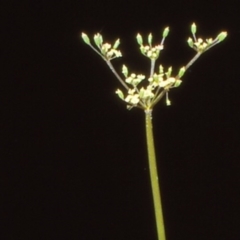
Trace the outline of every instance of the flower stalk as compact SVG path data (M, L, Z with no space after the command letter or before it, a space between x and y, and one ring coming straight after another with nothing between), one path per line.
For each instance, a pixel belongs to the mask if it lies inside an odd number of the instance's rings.
M153 136L152 115L152 109L148 109L150 110L145 110L145 116L146 132L146 136L148 155L149 167L151 184L153 200L156 224L158 239L161 240L165 240L166 238L165 233L165 229L162 204L161 198L161 194L159 180L157 166L155 151L154 136Z

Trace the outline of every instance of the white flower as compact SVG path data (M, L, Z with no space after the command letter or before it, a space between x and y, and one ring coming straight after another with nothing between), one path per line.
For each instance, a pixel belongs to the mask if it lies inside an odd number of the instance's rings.
M148 86L147 89L144 89L143 86L140 90L139 94L140 98L145 100L145 99L149 98L153 98L154 97L154 93L152 91L152 87L150 86Z
M139 99L139 95L137 94L133 94L135 95L128 95L125 99L125 101L134 105L138 104L140 100Z
M171 77L166 80L161 82L160 82L159 86L164 88L166 86L170 84L175 82L177 80L175 78Z

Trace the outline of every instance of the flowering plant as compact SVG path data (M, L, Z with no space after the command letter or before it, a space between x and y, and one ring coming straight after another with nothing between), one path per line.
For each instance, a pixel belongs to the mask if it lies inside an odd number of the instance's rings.
M177 74L174 75L172 67L165 68L160 64L157 71L155 70L156 66L156 61L159 57L161 52L164 48L164 42L169 33L169 27L165 28L162 33L162 39L160 43L154 46L153 45L153 37L151 33L147 36L147 43L144 43L142 36L138 33L136 39L140 49L141 54L148 58L151 64L149 77L146 74L129 72L128 67L124 65L122 67L122 77L118 74L111 62L111 60L122 56L121 52L118 48L121 40L117 39L114 44L104 43L102 35L98 33L94 35L93 39L97 48L92 45L87 34L83 33L81 36L84 42L92 48L106 63L124 88L125 90L118 89L115 91L119 98L125 102L126 102L128 110L136 107L144 110L146 123L146 134L148 153L149 166L153 198L157 230L158 236L158 240L166 240L160 193L160 187L158 177L154 143L152 123L152 111L154 106L165 96L167 105L171 105L171 101L169 99L169 91L173 88L179 87L182 82L182 78L188 68L205 52L217 44L223 41L227 36L227 32L221 32L215 39L209 38L204 40L196 37L197 28L195 22L191 26L192 37L189 37L187 41L188 45L196 52L195 56L184 66L179 69Z

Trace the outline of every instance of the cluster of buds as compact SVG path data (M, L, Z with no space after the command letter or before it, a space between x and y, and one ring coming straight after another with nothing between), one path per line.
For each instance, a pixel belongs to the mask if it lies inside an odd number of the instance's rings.
M222 32L214 39L210 38L205 40L205 41L201 38L196 38L197 27L196 26L194 22L191 26L191 30L193 38L189 37L187 41L189 46L195 50L196 51L201 53L206 51L207 50L208 50L217 44L225 39L227 35L227 32Z
M143 41L142 36L138 33L136 37L137 41L140 46L140 49L141 53L152 60L156 60L159 56L160 52L163 48L164 41L167 36L169 32L169 28L168 27L164 29L162 37L162 40L160 44L155 46L152 46L152 40L153 38L151 32L148 36L148 45L143 45Z
M148 79L148 84L145 88L143 86L139 88L138 86L146 77L141 74L138 75L134 73L128 74L128 69L124 64L121 71L125 77L125 82L130 86L127 93L126 98L123 93L120 89L117 89L116 93L121 99L129 104L128 108L136 107L137 106L142 107L145 109L149 109L153 106L155 101L158 97L162 90L169 91L170 88L178 87L182 81L179 79L184 75L185 69L183 66L179 71L177 77L172 77L172 67L169 67L165 73L162 65L159 66L159 74L155 73L150 77ZM167 95L166 99L167 105L170 105L170 102Z
M118 57L121 57L122 55L120 51L118 50L117 49L120 44L120 40L118 38L115 42L113 46L111 44L107 43L103 43L103 39L102 35L98 33L94 35L94 41L99 50L99 51L91 45L89 38L86 33L82 33L82 38L86 44L87 44L96 52L102 57L106 60L108 61Z

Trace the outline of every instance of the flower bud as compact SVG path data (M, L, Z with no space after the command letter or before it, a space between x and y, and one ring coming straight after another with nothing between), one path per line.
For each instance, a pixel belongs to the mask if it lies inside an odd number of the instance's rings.
M94 41L96 45L100 48L101 44L102 46L103 40L102 36L98 33L94 35Z
M183 67L179 70L178 77L180 78L184 75L185 71L185 67Z
M143 41L142 36L138 33L136 37L137 41L140 46L142 46Z
M122 67L122 72L123 74L127 79L128 75L128 69L124 64Z
M168 91L166 94L166 105L169 106L171 105L171 102L168 97Z
M194 22L191 26L191 31L194 36L197 30L196 24Z
M172 71L172 67L170 67L169 66L168 71L166 74L167 78L170 78L171 76Z
M122 91L119 89L117 89L115 93L119 96L120 99L124 100L124 96Z
M159 74L163 74L164 73L164 69L162 65L160 65L159 68Z
M189 46L192 48L193 48L193 44L194 46L192 38L189 37L187 41Z
M148 42L151 47L152 44L152 36L151 32L148 36Z
M183 80L177 79L174 84L173 87L179 87L181 85L182 81Z
M120 44L120 39L117 39L114 44L113 47L113 49L117 49Z
M86 36L88 35L84 33L83 32L81 36L83 40L86 44L90 45L90 41L88 36Z
M221 32L217 37L218 41L220 42L224 40L227 36L227 32Z
M169 27L166 27L163 32L163 33L162 37L165 38L168 36L169 31Z

